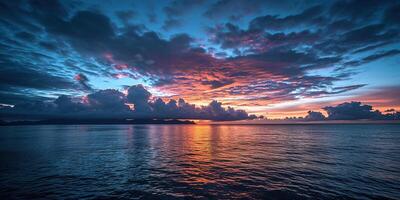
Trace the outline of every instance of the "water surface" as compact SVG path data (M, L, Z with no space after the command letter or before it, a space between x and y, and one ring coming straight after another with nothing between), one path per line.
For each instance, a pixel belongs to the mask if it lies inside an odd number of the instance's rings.
M302 199L316 198L333 199L341 198L374 199L400 199L400 125L214 125L68 125L37 126L0 127L0 199L78 199L105 199L109 198L132 199Z

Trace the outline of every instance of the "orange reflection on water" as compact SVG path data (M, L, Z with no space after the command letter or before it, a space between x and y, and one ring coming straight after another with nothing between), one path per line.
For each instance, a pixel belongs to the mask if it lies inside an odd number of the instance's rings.
M315 166L309 162L313 158L313 148L324 148L323 144L332 142L322 135L310 135L307 127L302 127L298 131L299 126L279 126L223 125L145 125L143 126L132 126L132 137L126 138L132 141L131 152L127 155L135 157L133 164L137 165L138 161L140 165L153 170L147 172L151 176L155 176L161 179L165 176L176 184L189 186L193 189L203 189L207 187L214 187L207 191L218 193L218 187L223 187L227 185L231 187L244 187L240 184L251 182L258 187L270 189L283 189L292 181L291 172L286 169L303 170L314 170ZM281 176L281 172L287 172L289 176ZM242 193L241 197L246 198L248 193Z
M185 176L179 181L195 186L200 186L212 183L219 182L223 183L234 182L237 177L230 178L225 176L230 174L242 176L240 174L241 169L235 168L249 162L247 155L256 156L257 152L250 152L245 149L238 148L241 144L241 138L246 137L246 140L256 140L255 135L251 134L246 131L242 132L242 136L238 136L236 133L240 132L241 126L225 126L203 125L196 125L194 126L184 126L182 133L185 138L180 149L182 156L180 156L176 162L180 171ZM215 173L220 171L223 173Z

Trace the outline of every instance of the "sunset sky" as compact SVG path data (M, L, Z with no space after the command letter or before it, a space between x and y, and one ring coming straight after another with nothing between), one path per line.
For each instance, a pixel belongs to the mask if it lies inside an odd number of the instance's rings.
M149 100L154 101L159 97L165 100L182 98L188 103L206 106L213 100L220 102L222 106L245 110L249 114L263 115L269 118L281 118L289 116L305 116L309 110L322 111L322 107L336 105L343 102L360 101L382 111L392 108L400 110L400 1L342 1L238 0L125 1L24 1L0 1L0 104L5 106L31 102L53 100L64 94L85 101L91 93L107 89L115 89L126 95L130 86L141 84L150 92Z

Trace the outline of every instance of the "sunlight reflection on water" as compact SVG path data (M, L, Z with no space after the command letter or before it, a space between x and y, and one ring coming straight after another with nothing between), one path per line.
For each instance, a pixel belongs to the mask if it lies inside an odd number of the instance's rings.
M276 125L262 126L236 125L232 126L184 125L78 125L76 126L38 126L0 127L0 148L1 162L0 171L1 197L28 198L146 198L197 198L296 199L317 197L322 198L400 198L399 184L400 176L400 125Z

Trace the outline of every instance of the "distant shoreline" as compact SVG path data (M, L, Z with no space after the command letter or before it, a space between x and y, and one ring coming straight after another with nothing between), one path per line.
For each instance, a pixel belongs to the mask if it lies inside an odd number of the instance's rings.
M36 125L117 125L119 124L124 125L145 124L196 124L195 122L188 120L181 120L173 119L169 120L153 119L134 119L130 120L126 119L92 119L88 120L76 119L54 119L50 120L28 121L12 121L8 122L2 121L0 122L0 126L13 126Z

